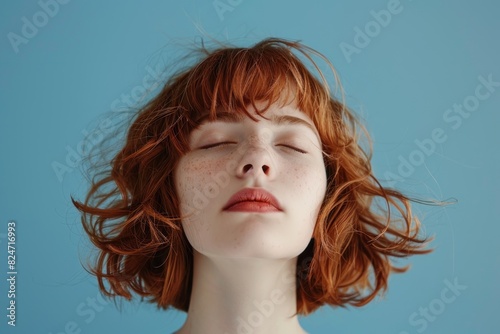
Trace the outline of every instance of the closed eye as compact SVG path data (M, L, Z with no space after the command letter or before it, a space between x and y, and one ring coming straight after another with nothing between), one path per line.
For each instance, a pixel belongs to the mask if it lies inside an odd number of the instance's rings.
M231 144L235 144L235 142L220 142L216 143L210 144L200 147L200 149L208 149L217 147L224 146Z
M303 154L306 154L307 152L301 149L291 145L283 144L278 144L280 145L276 145L279 146L284 147L295 151Z
M199 148L202 149L208 149L213 148L220 147L232 144L236 144L235 142L231 142L227 141L229 142L221 142L205 145ZM302 154L306 154L307 152L299 148L292 145L284 144L279 144L275 146L277 146L284 147L291 150L298 152Z

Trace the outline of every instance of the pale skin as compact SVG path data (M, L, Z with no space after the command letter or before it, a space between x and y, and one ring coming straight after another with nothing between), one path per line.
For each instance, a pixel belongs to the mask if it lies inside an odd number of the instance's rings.
M190 134L190 152L182 157L175 172L176 189L181 205L181 214L189 217L181 222L193 250L194 265L192 292L186 322L175 334L237 334L242 333L265 334L306 334L299 322L296 314L296 273L297 257L308 245L312 237L316 219L326 192L326 175L318 133L311 119L292 104L282 107L275 104L265 113L266 120L256 115L257 122L245 116L236 119L233 113L214 122L205 122ZM242 189L255 189L269 191L280 203L279 211L263 212L258 210L228 211L224 208L230 198Z

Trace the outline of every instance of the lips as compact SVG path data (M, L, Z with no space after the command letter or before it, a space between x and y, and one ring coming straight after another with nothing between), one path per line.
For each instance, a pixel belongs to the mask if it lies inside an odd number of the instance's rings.
M245 188L235 194L230 198L222 210L227 211L282 211L281 207L278 201L272 194L268 192L263 189L255 188Z

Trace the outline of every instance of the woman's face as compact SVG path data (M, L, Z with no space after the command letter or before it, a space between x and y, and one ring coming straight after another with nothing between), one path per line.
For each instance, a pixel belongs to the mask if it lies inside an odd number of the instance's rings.
M258 121L232 113L221 113L216 122L205 122L190 134L190 151L181 158L175 171L176 190L179 197L181 213L183 217L182 226L189 241L195 250L207 256L274 258L291 258L299 255L306 247L311 239L316 219L326 191L326 173L323 161L320 141L315 127L309 117L292 105L281 107L274 105L264 114L269 121L256 115L253 109L248 109Z

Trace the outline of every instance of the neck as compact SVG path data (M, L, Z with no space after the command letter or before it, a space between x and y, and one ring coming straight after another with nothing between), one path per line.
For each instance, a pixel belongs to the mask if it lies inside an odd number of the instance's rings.
M296 258L290 259L220 258L210 258L203 255L194 250L193 259L193 283L188 316L184 325L177 333L182 334L220 333L225 334L235 333L240 334L261 334L274 333L306 334L299 324L296 314Z

